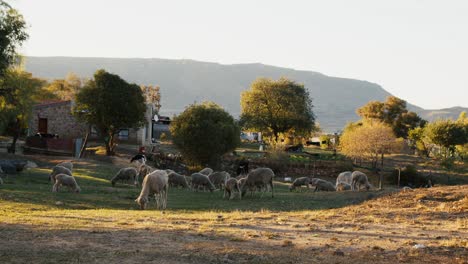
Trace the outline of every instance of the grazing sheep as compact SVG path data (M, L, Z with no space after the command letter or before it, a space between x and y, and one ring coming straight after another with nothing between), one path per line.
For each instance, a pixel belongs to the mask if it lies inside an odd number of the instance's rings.
M238 180L235 178L229 178L225 181L224 186L224 193L223 198L229 197L229 200L233 199L234 195L234 192L238 192L239 196L239 199L241 199L241 191L240 189Z
M268 186L270 186L272 194L272 199L274 196L274 194L273 179L275 175L273 171L271 169L267 168L258 168L253 170L249 173L245 179L246 179L241 187L242 188L244 192L244 188L247 187L252 190L252 188L255 189L259 188L263 189L263 191L261 197L262 197L264 193L268 188Z
M361 188L361 186L365 186L366 190L369 190L371 187L370 182L369 184L367 175L359 171L354 171L352 174L352 185L351 183L352 189L353 191L360 190Z
M73 192L79 193L81 190L76 181L74 177L70 175L64 174L60 173L62 174L59 174L55 175L55 183L52 189L52 192L58 192L59 188L59 186L64 186L68 187L70 191L75 191Z
M302 177L295 179L291 185L290 184L289 190L292 191L299 187L306 186L308 190L309 188L310 180L312 180L308 177Z
M217 172L211 173L208 177L215 187L221 189L225 183L230 177L230 175L228 172L222 171L221 172Z
M185 177L185 176L179 174L174 172L169 173L166 171L168 174L168 180L169 186L173 187L177 187L180 186L183 188L189 188L189 186Z
M145 176L148 174L149 174L155 170L156 169L150 166L145 164L141 164L138 170L138 177L144 180Z
M73 164L70 160L69 162L63 162L56 165L57 166L61 166L66 168L70 170L71 171L73 171Z
M135 201L139 204L141 209L144 210L148 204L149 200L148 196L154 193L157 207L157 209L166 209L167 205L167 198L169 185L168 182L168 176L165 170L155 170L146 176L144 180L143 179L142 189L139 196Z
M352 172L350 171L346 171L339 174L336 180L336 187L338 187L338 184L342 182L347 184L350 185L351 185L352 181Z
M59 165L55 165L57 166L53 167L51 174L49 176L49 182L55 183L56 181L56 175L61 174L65 174L71 176L72 176L72 174L71 170L65 167Z
M208 177L209 176L199 173L195 173L191 175L192 180L191 185L192 183L192 189L194 190L198 190L199 187L206 188L208 188L212 193L215 189L215 187Z
M123 168L119 170L115 176L110 180L112 184L112 186L116 186L115 185L118 180L123 181L133 180L135 186L138 186L139 182L138 181L138 176L139 174L135 167L128 167L127 168Z
M213 169L209 168L205 168L200 171L198 172L201 174L208 176L213 173Z
M337 184L336 187L336 191L347 191L352 189L351 185L344 182L341 182Z
M336 191L335 185L332 183L328 181L317 178L313 178L311 181L311 185L314 186L315 186L314 192L319 191Z

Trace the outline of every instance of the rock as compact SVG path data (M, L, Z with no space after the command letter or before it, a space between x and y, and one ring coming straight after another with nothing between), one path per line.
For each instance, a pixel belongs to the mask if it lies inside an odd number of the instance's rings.
M426 246L422 244L417 244L412 247L414 249L422 249L426 248Z

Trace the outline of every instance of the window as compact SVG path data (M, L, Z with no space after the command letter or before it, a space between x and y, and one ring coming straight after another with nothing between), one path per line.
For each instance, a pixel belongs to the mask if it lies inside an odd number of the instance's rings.
M129 138L129 129L121 129L118 134L118 138L122 140L128 140Z

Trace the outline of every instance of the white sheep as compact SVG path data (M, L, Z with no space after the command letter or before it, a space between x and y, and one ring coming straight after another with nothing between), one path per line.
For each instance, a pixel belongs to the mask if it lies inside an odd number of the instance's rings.
M184 175L179 174L175 172L170 172L172 173L168 173L168 178L169 186L173 187L177 187L180 186L183 188L189 188L189 186L186 179ZM167 169L166 172L167 174Z
M311 179L308 177L302 177L295 179L290 186L289 189L291 191L295 190L297 188L301 188L299 187L306 186L308 190L309 188L309 187Z
M205 174L203 175L209 176L212 172L213 174L213 169L206 167L208 168L205 168L198 172L201 174Z
M132 167L126 167L128 168L123 168L119 170L115 176L110 180L113 187L114 185L115 187L116 182L120 180L121 181L126 181L133 180L135 186L138 186L139 183L138 178L138 172L136 168Z
M68 169L72 172L73 172L73 164L70 160L69 162L63 162L56 165L56 166L60 166L64 167Z
M351 182L352 189L353 191L360 190L362 185L363 186L367 189L365 190L369 190L371 187L370 182L369 184L367 175L359 171L354 171L352 174L352 184Z
M319 191L336 191L336 188L334 184L328 181L317 178L313 178L311 181L311 185L314 186L315 186L314 192Z
M55 183L52 189L52 192L58 192L59 188L59 186L64 186L68 187L70 191L74 191L74 192L78 193L82 190L81 189L78 185L74 177L70 175L64 174L59 174L55 175Z
M272 193L272 199L274 196L274 194L273 179L275 175L273 171L269 168L258 168L249 172L243 183L241 187L242 191L245 192L246 188L249 188L250 190L255 189L259 189L257 188L263 189L261 196L262 197L265 192L268 188L268 186L269 186Z
M336 180L336 186L337 188L338 184L342 182L347 184L350 185L351 185L352 181L352 172L350 171L346 171L339 174Z
M49 182L55 183L56 181L56 175L61 174L65 174L71 176L72 176L72 171L66 167L60 166L61 165L57 165L51 169L53 170L49 176Z
M226 180L224 186L224 193L223 198L229 198L229 200L233 199L234 195L234 192L237 192L239 195L239 199L241 199L242 195L240 188L239 181L235 178L230 178Z
M193 173L191 176L192 180L191 185L192 183L192 189L195 191L199 189L197 188L203 187L201 188L206 188L212 192L215 190L215 187L208 177L209 176L199 173Z
M344 182L342 182L338 183L335 187L336 187L336 191L347 191L352 189L351 185Z
M167 205L167 198L169 185L168 182L168 176L165 170L156 170L146 176L143 182L142 189L139 196L135 201L139 204L140 208L143 210L145 209L149 201L148 196L154 193L157 207L157 209L166 209Z
M231 178L230 177L230 175L228 172L222 171L220 172L215 172L211 173L208 177L215 187L221 189L225 183L227 179Z

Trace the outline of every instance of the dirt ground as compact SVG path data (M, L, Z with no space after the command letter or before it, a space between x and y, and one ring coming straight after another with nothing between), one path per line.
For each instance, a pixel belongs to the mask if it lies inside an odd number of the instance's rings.
M361 203L337 209L284 212L261 211L257 212L215 212L211 211L203 212L167 211L163 214L153 209L145 211L107 210L51 210L37 206L33 208L12 205L0 207L0 214L15 211L15 217L1 218L0 225L0 263L134 263L138 262L153 263L436 263L468 263L468 185L460 186L440 187L395 193Z

